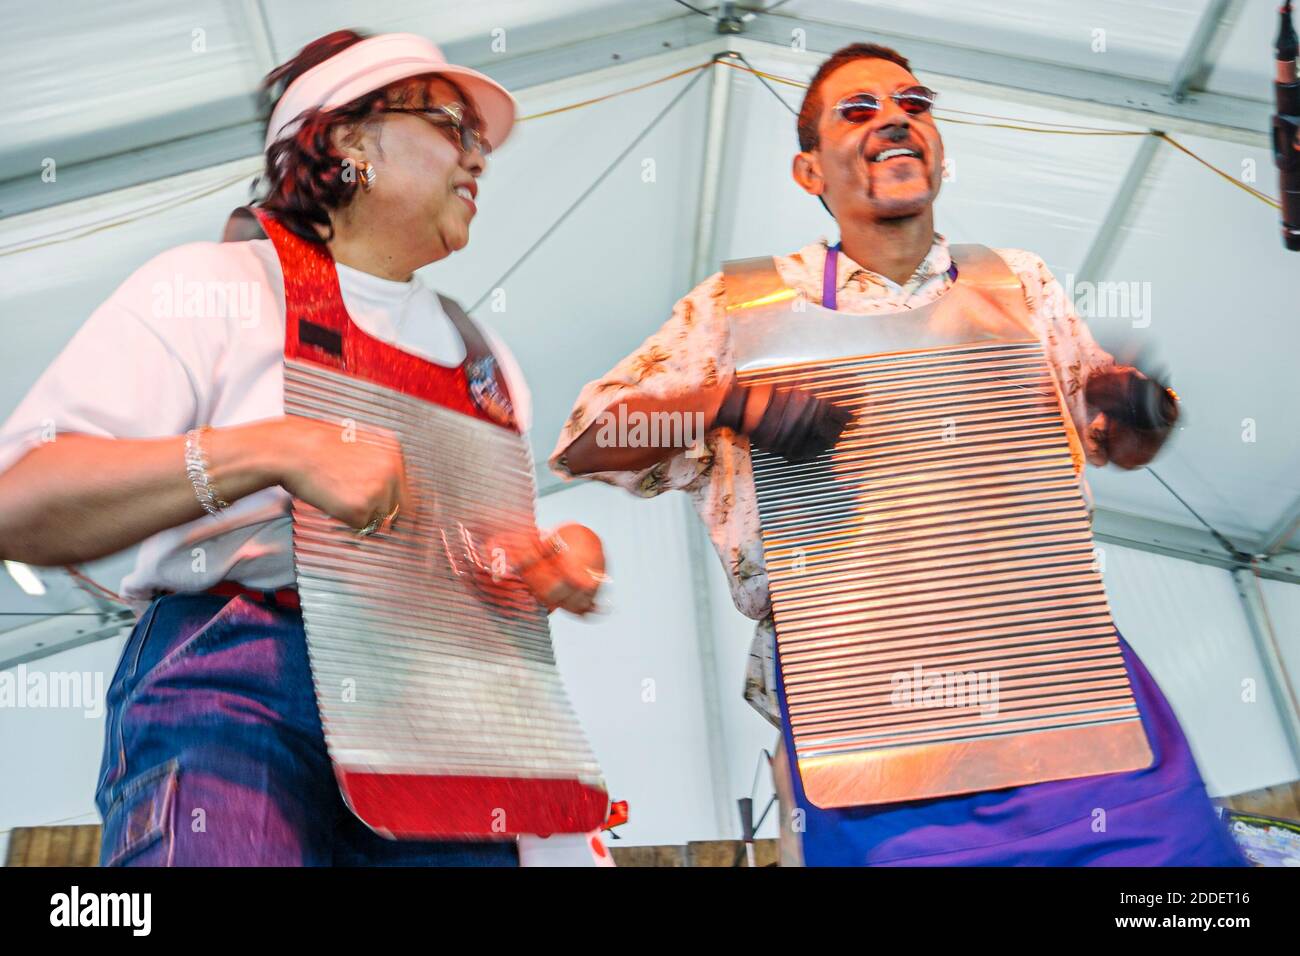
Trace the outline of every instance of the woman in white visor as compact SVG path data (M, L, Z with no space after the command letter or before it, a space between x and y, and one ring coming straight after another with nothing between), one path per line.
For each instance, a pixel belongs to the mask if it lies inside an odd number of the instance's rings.
M367 336L459 371L473 347L435 293L413 278L414 271L467 245L488 152L504 142L515 119L515 102L500 85L471 70L447 64L432 42L406 33L369 37L345 30L320 38L270 75L264 195L255 212L271 239L193 243L166 251L141 267L95 311L0 431L0 557L40 565L75 564L139 545L138 561L120 590L142 612L110 688L105 751L96 797L104 819L102 862L107 865L515 865L519 858L514 839L445 842L389 841L368 830L345 806L328 757L308 661L293 560L290 500L300 499L365 534L381 533L400 516L407 491L401 447L389 436L363 432L356 441L341 440L335 424L284 415L285 293L328 295ZM539 602L582 614L591 609L604 559L593 535L564 550L538 545L523 577ZM521 429L529 418L526 384L505 347L488 331L481 336L500 369L493 394L508 395ZM287 250L308 251L327 267L304 280ZM469 401L449 378L448 403ZM211 289L229 291L213 310Z

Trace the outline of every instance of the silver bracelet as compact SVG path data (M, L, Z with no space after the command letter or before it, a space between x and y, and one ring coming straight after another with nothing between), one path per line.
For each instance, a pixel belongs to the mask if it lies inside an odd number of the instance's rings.
M212 484L208 471L208 463L202 447L202 437L204 432L211 430L207 425L186 432L185 454L186 472L191 482L198 501L208 514L215 516L221 511L229 507L229 503L222 499Z

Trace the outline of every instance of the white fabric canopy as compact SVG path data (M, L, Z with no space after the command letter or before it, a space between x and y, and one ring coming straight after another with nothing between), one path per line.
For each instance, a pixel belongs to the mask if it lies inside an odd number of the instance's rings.
M667 0L532 2L202 2L185 7L145 0L107 5L81 0L52 16L12 15L0 37L0 56L15 82L0 103L0 305L6 344L0 352L0 414L3 418L93 308L137 265L168 246L218 237L227 211L245 202L258 165L252 96L261 73L314 37L338 27L423 32L458 60L496 77L536 76L549 82L513 89L523 117L632 87L708 60L724 41L706 20ZM1082 136L942 123L953 168L938 205L937 226L952 240L1038 251L1061 281L1119 282L1143 303L1116 317L1095 301L1088 322L1104 346L1140 345L1170 372L1187 410L1183 427L1155 468L1204 519L1249 550L1279 533L1300 498L1300 448L1293 421L1300 404L1300 258L1281 249L1275 211L1164 142L1147 151L1142 136ZM574 110L521 123L482 181L470 248L427 270L426 281L470 306L500 287L479 309L515 351L535 395L534 451L544 461L582 383L600 374L654 331L693 284L698 243L709 272L729 258L792 251L835 225L789 178L795 120L751 74L715 68L731 85L713 195L705 147L717 119L713 77L706 76L592 189L594 182L696 74ZM1262 122L1270 95L1274 3L1200 0L970 0L791 0L751 21L736 43L757 69L805 81L824 55L813 51L861 32L913 53L950 120L1079 125L1127 132L1160 128L1234 178L1274 195L1278 188ZM749 788L759 748L772 744L770 729L739 700L748 624L729 608L718 568L693 563L684 501L676 496L647 504L604 488L579 487L543 498L542 518L587 521L608 539L617 612L594 626L559 624L559 659L618 798L633 799L632 842L671 842L730 834L726 808ZM1232 695L1264 669L1228 571L1113 546L1105 580L1119 623L1178 709L1215 793L1239 792L1297 776L1276 699L1244 711ZM1136 515L1196 534L1201 526L1150 474L1089 470L1097 505L1120 522ZM1212 37L1185 102L1161 101L1162 115L1137 113L1116 102L1115 88L1164 89L1175 79L1208 9L1231 17ZM1269 580L1263 589L1283 659L1300 685L1300 586ZM87 598L59 575L43 573L51 593L32 599L0 574L0 610L40 614L83 607ZM0 798L0 829L76 803L56 798L18 807ZM112 587L126 562L117 557L88 570ZM1070 96L1034 85L1040 77L1078 79ZM0 616L0 640L30 618ZM503 283L500 278L549 230L542 244ZM794 107L802 91L777 82L775 90ZM642 702L643 681L656 681L658 704ZM1223 122L1225 102L1254 128ZM992 53L1000 77L976 78ZM55 159L57 180L41 181L44 159ZM558 219L588 189L592 193L557 227ZM1150 166L1128 175L1145 150Z

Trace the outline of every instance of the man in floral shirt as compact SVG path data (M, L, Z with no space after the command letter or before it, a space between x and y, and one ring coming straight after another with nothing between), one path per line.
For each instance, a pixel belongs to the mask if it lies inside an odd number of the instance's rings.
M723 563L737 609L759 622L747 674L746 699L776 725L781 725L771 609L750 456L750 443L798 461L830 446L843 423L814 398L777 410L785 395L736 385L722 275L718 272L678 302L669 321L605 377L584 387L549 463L559 474L605 480L646 498L673 489L689 492ZM796 773L794 798L808 814L802 852L808 863L993 863L1017 860L1040 863L1235 864L1240 858L1217 822L1178 725L1141 663L1132 656L1129 670L1153 747L1163 751L1149 770L980 793L966 797L834 811L803 806ZM841 227L831 293L825 288L828 245L825 239L774 261L783 282L810 302L834 301L833 308L857 314L891 313L923 307L947 292L955 278L945 238L934 232L933 203L941 183L943 145L929 109L934 94L920 85L902 56L886 48L856 43L831 57L813 78L799 116L800 153L794 159L793 176L808 193L821 199ZM1170 407L1173 400L1133 368L1121 367L1097 345L1041 257L1019 250L996 250L1017 277L1060 390L1077 474L1087 462L1133 468L1149 462L1168 435L1176 409L1155 420L1130 414L1141 395ZM690 448L639 447L599 440L603 413L617 409L629 418L665 412L699 416L706 424L705 441ZM1132 804L1163 792L1176 792L1175 805L1135 815L1120 840L1098 839L1085 820L1092 808ZM1042 829L1067 828L1071 837L1055 841L1031 836ZM981 807L1002 815L997 827L975 821Z

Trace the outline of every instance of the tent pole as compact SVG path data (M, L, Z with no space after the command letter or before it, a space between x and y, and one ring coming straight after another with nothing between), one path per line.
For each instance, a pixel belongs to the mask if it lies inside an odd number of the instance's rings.
M719 836L725 838L738 834L738 823L732 816L735 795L730 778L728 740L722 714L717 656L718 640L714 619L708 562L714 560L706 530L688 501L681 510L685 528L697 640L715 819ZM692 287L713 272L716 255L716 214L723 172L733 70L714 66L712 71L710 100L705 132L705 141L691 278Z
M1232 572L1253 641L1263 667L1268 688L1284 731L1295 766L1300 770L1300 706L1287 674L1285 663L1281 657L1265 603L1262 588L1252 569L1243 567Z

